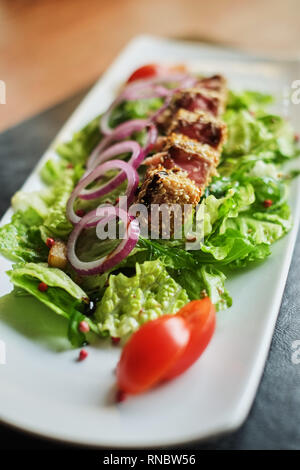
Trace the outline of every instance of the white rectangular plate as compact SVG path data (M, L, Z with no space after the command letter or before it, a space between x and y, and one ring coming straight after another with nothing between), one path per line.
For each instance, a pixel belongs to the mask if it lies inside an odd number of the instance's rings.
M274 246L272 256L258 267L240 272L226 283L233 297L233 306L230 310L219 313L216 332L209 346L199 361L188 371L176 380L118 405L113 403L114 370L120 353L119 348L108 346L91 346L88 361L76 363L77 352L68 348L65 319L60 318L34 299L6 295L13 289L5 273L12 263L0 257L0 304L0 339L6 343L6 365L0 365L0 416L3 421L22 429L44 436L75 443L96 446L125 447L143 447L172 445L205 438L236 429L246 418L257 389L269 348L283 292L296 238L300 209L300 190L295 181L291 189L291 201L294 217L293 230ZM282 100L282 90L289 88L293 79L297 77L296 63L255 59L242 54L212 47L141 36L132 41L88 95L69 120L24 186L25 191L41 188L37 170L44 160L55 156L54 148L57 142L66 140L91 119L107 108L120 84L136 66L148 62L185 62L200 73L224 73L233 89L253 89L273 93L278 99L277 112L288 114L296 129L299 121L299 109ZM7 223L12 215L9 209L1 223Z

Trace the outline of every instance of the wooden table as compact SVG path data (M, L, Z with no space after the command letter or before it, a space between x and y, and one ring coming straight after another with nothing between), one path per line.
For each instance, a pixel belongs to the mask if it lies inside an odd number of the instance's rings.
M300 57L300 2L296 0L208 0L38 0L0 0L0 79L6 83L6 104L0 104L0 131L58 102L96 80L130 38L141 33L148 33L179 38L199 39L220 42L258 53L265 53L287 57Z

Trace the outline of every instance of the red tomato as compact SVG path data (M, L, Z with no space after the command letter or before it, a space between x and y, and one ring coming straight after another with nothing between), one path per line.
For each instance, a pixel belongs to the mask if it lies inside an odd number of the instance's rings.
M132 82L136 80L146 79L148 78L152 78L161 73L162 68L160 65L156 64L147 64L135 70L130 76L127 82Z
M179 312L175 315L184 318L190 330L190 337L189 342L184 352L170 368L169 368L164 376L164 379L169 380L181 374L193 364L200 356L207 346L214 332L216 320L215 309L209 297L207 297L200 300L191 301L178 311Z
M146 323L138 330L133 334L126 344L122 352L120 360L117 367L117 376L118 388L123 392L133 394L142 392L159 382L167 373L186 348L190 338L190 330L184 318L180 316L169 315L165 315L157 319Z

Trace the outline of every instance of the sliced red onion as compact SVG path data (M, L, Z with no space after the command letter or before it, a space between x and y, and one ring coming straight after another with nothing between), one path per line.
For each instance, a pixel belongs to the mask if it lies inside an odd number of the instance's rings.
M149 120L145 119L132 119L134 120L129 120L118 125L114 130L113 134L111 134L111 138L113 138L113 140L122 140L130 136L135 132L137 132L143 129L147 126Z
M147 141L144 147L143 148L143 157L145 158L149 152L153 147L156 141L158 136L158 132L157 128L153 123L149 122L148 127L149 129Z
M83 219L77 215L74 210L74 203L77 197L88 200L97 198L110 192L117 187L127 178L128 182L126 191L124 196L127 198L127 203L129 206L134 197L135 192L139 182L139 177L134 167L127 163L121 160L112 160L97 167L81 180L72 192L67 204L67 214L68 218L73 224L77 224ZM85 190L86 186L93 182L101 176L111 169L120 169L123 171L102 187L88 190Z
M139 236L139 226L138 221L131 216L124 210L113 206L102 207L92 211L82 218L80 222L76 225L69 238L67 248L67 253L68 259L74 269L81 275L92 275L102 273L110 269L127 257L137 243ZM76 243L82 230L97 218L99 219L98 224L106 224L113 217L118 217L123 222L126 229L125 237L120 243L117 248L107 255L97 260L88 262L81 261L76 254Z
M98 156L94 161L89 168L89 171L97 166L102 163L110 159L115 156L121 155L121 154L130 152L132 154L130 160L127 162L135 168L137 168L140 164L143 159L143 153L141 148L137 141L133 141L127 140L129 141L123 141L115 144L111 146L98 155Z
M142 119L137 119L131 120L122 123L114 129L113 133L108 136L104 137L98 145L93 151L90 156L87 162L87 167L88 169L95 166L94 163L98 158L103 151L112 143L118 140L122 140L132 135L133 132L136 132L141 130L148 126L152 126L151 125L148 120Z
M110 134L110 133L114 130L110 128L109 123L110 117L112 112L121 102L125 100L123 92L112 102L108 109L102 116L100 119L100 130L105 136Z

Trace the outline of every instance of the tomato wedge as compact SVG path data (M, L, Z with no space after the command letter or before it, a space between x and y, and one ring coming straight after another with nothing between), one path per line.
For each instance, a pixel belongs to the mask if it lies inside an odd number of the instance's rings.
M165 381L171 379L181 374L187 369L198 359L205 349L210 341L215 329L216 320L215 309L209 297L207 297L200 300L191 301L179 310L176 315L185 319L190 331L190 338L187 346L183 354L178 359L173 366L169 368L164 377Z
M207 346L214 332L216 320L215 309L210 299L207 297L200 300L192 301L179 310L176 315L165 315L155 320L147 322L136 332L132 336L126 344L117 367L117 379L119 391L126 394L136 394L145 391L159 382L172 379L185 371L198 359Z
M132 73L127 81L128 83L132 82L136 80L140 80L154 77L161 73L163 67L157 64L147 64L137 69Z
M142 392L151 387L160 381L172 367L177 360L182 354L189 343L190 335L190 328L183 317L175 315L165 315L157 319L146 323L138 330L133 334L126 344L122 352L120 360L117 367L117 381L119 390L126 393L135 394Z

